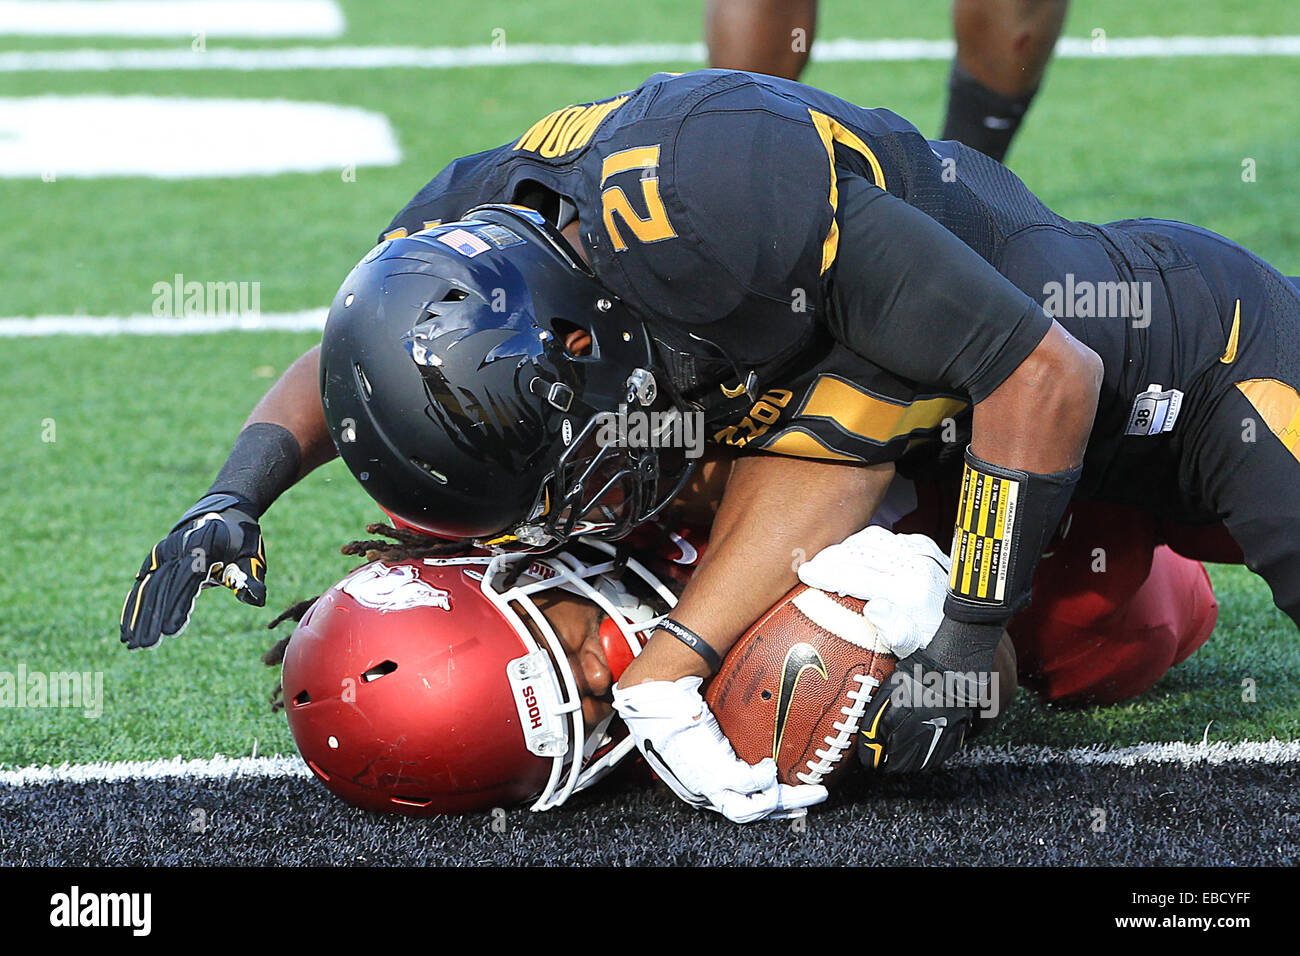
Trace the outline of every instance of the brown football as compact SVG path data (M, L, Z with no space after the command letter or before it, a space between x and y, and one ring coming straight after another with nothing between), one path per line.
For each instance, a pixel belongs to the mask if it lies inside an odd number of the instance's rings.
M827 785L856 762L855 738L870 695L893 670L898 659L889 653L861 612L865 601L832 594L800 584L787 594L739 639L706 689L705 698L739 757L752 764L768 756L776 759L780 781L788 784L815 783Z

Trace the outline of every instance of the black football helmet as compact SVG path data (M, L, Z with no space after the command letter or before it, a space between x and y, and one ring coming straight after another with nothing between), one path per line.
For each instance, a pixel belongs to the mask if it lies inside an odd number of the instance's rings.
M655 361L654 345L642 321L608 292L541 215L519 206L487 205L470 210L463 219L379 243L347 276L332 303L323 336L320 365L323 411L338 452L366 490L390 515L418 529L504 550L546 550L580 533L616 539L659 512L685 483L694 464L681 448L638 447L598 440L606 415L621 408L680 415L685 406ZM574 356L564 344L575 329L590 333L591 347Z

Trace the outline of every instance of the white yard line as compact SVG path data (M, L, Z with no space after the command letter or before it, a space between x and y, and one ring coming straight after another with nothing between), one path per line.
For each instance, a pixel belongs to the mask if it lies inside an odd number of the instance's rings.
M1194 744L1182 743L1144 744L1120 749L1023 747L975 748L953 759L953 766L1031 766L1048 764L1082 766L1130 766L1156 764L1284 764L1300 762L1300 741L1271 741L1259 742ZM237 776L274 778L311 777L311 773L298 756L225 757L219 756L208 759L135 761L0 769L0 786L16 787L60 783L94 783L177 778L199 780L223 779Z
M0 338L26 337L120 335L186 335L236 331L321 331L324 327L327 309L313 309L295 312L240 314L186 317L159 317L149 314L124 316L49 315L45 316L0 318Z
M291 38L314 37L331 38L343 35L345 20L335 0L0 0L0 35L65 36L192 37L200 33L207 38L226 37Z
M298 756L269 756L233 758L218 756L208 759L183 760L180 756L167 760L112 762L73 765L65 764L55 767L47 766L0 770L0 786L25 786L67 782L76 783L118 782L172 778L203 780L244 776L278 778L311 776L310 770Z
M1193 743L1146 743L1120 748L1087 747L1061 748L1022 746L998 748L994 747L974 747L954 758L950 764L964 766L1026 766L1040 764L1059 764L1081 766L1131 766L1147 764L1199 764L1251 763L1278 764L1300 762L1300 741L1282 741L1271 739L1267 741Z
M343 70L403 68L444 69L555 64L591 66L702 63L706 57L703 43L560 44L506 44L498 48L488 45L456 47L370 46L327 46L266 49L234 49L208 44L207 50L167 49L20 51L0 53L0 72L72 72L134 70L157 71L208 70L262 71L267 70ZM1057 43L1057 58L1114 59L1222 56L1241 57L1300 56L1300 35L1226 36L1110 37L1103 43L1083 38L1064 38ZM955 47L951 40L894 39L867 40L837 39L816 42L812 54L815 62L923 61L951 59Z
M275 175L288 172L309 173L397 165L402 157L395 132L385 114L353 106L277 99L239 99L133 95L47 95L0 98L0 178L39 180L138 176L165 179Z

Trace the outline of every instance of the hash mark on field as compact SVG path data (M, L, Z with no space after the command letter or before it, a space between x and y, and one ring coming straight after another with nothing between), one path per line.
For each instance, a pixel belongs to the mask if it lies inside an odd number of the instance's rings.
M705 46L701 43L631 43L627 44L511 44L497 49L489 45L450 47L321 46L260 49L209 48L201 54L185 49L18 51L0 54L0 72L77 72L125 70L229 70L244 71L285 70L446 69L554 64L592 66L654 65L705 62ZM1054 53L1059 59L1117 59L1222 56L1245 57L1300 56L1300 35L1252 36L1108 37L1102 46L1083 38L1061 38ZM815 42L811 55L815 62L889 62L951 60L956 46L949 40L897 39L864 40L840 39Z
M1283 764L1300 762L1300 741L1271 740L1260 742L1198 744L1178 743L1155 743L1115 749L1030 747L975 748L954 758L950 765L967 767L990 766L1030 766L1044 764L1102 766L1132 766L1142 764ZM59 783L91 783L170 778L217 779L239 776L279 778L312 776L305 764L296 756L229 757L217 756L210 759L185 760L179 757L165 760L96 763L79 765L33 766L0 771L0 786L18 787Z

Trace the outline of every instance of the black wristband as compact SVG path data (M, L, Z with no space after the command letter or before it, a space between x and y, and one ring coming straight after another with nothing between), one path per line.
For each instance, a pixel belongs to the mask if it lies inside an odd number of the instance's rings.
M695 632L676 621L670 618L666 618L658 624L658 629L672 635L700 656L708 666L710 675L717 673L722 663L721 656Z
M967 447L952 550L952 568L944 610L947 617L960 622L1002 625L1029 603L1034 572L1069 503L1082 468L1048 474L1039 474L995 465L979 458Z
M993 671L996 649L1005 631L1001 624L989 624L958 621L946 615L929 645L917 654L942 671L986 673Z
M244 510L257 520L275 500L296 481L301 466L301 449L297 440L287 428L271 422L255 422L241 431L230 454L207 493L236 495L245 505Z

